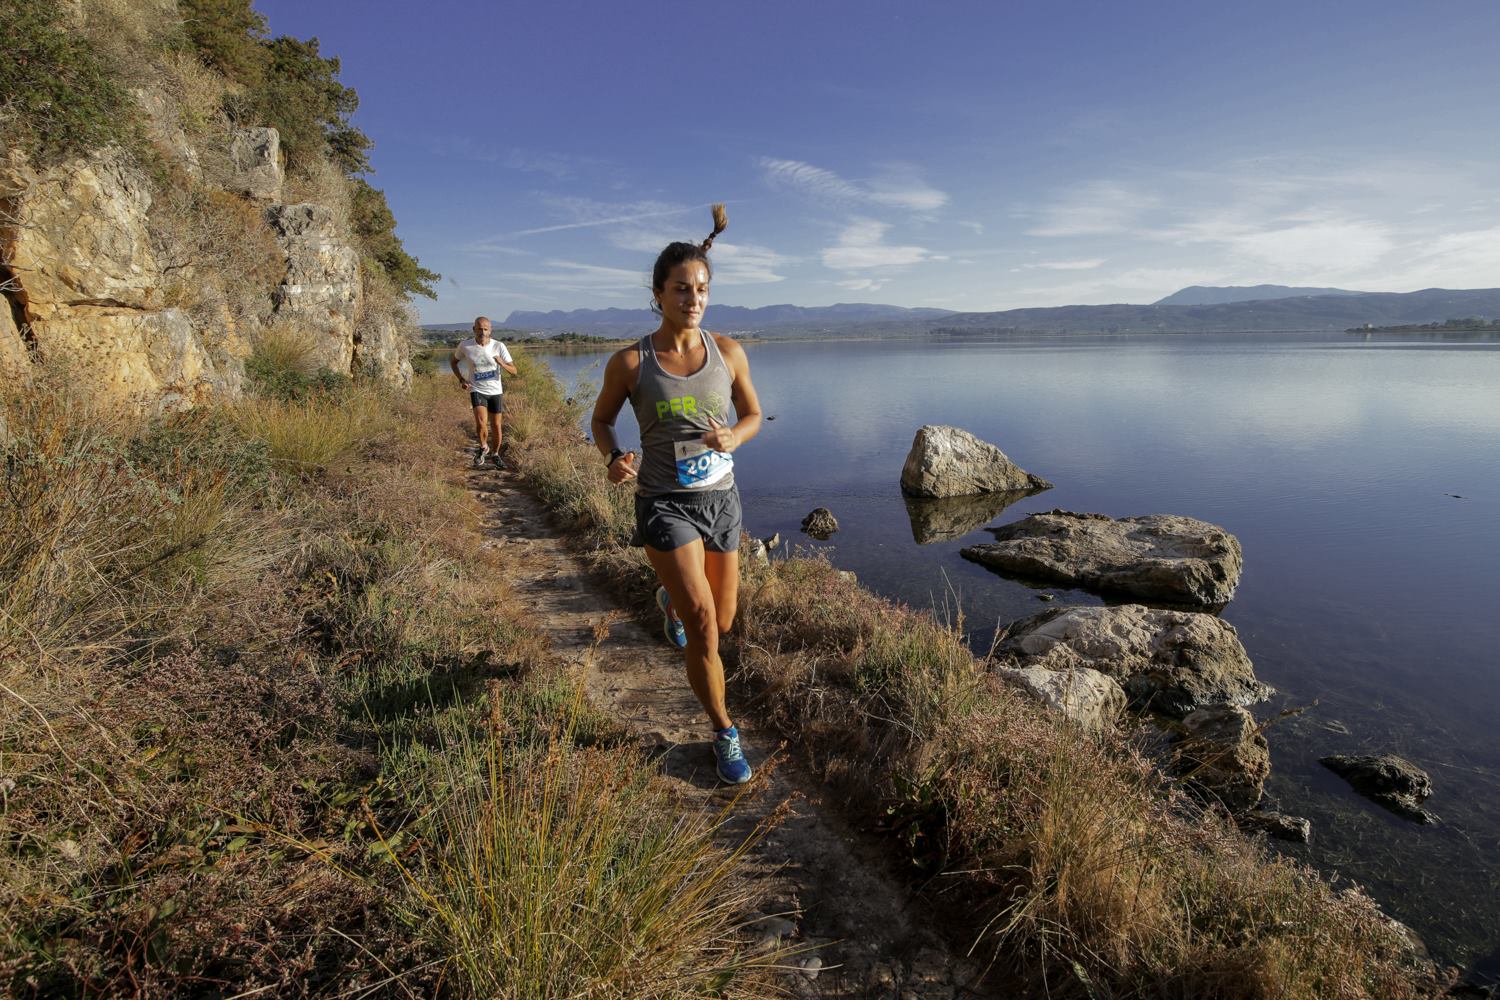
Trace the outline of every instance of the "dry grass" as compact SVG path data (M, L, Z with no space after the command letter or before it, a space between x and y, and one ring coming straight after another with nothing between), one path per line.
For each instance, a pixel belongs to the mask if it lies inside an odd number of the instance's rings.
M970 913L975 950L1015 989L1057 997L1392 998L1427 996L1439 990L1431 968L1412 957L1406 940L1357 891L1338 892L1307 868L1270 855L1214 816L1202 814L1126 742L1091 735L1043 711L986 675L953 628L875 597L819 560L787 560L768 570L747 569L739 622L738 665L748 692L848 805L858 822L885 826L894 849L928 875L950 912ZM633 586L630 560L613 552L628 524L589 448L571 437L578 418L533 368L520 392L536 407L524 436L520 467L587 546L595 567Z
M737 871L745 846L734 852L714 846L713 831L722 818L682 812L654 767L629 747L600 745L581 691L574 688L561 711L550 710L540 726L524 724L531 713L506 709L503 687L491 683L492 712L488 731L450 744L425 779L451 791L420 830L433 846L406 875L412 896L411 920L423 926L452 964L465 994L479 997L524 998L602 996L656 1000L705 996L764 996L762 970L776 958L740 959L734 920L755 902Z
M304 477L318 476L351 459L360 447L372 443L390 429L393 422L389 401L376 394L362 392L343 394L321 393L302 400L257 399L243 401L233 409L233 420L247 437L265 443L275 469L289 475Z
M698 920L693 936L667 938L653 911L651 873L620 867L635 858L672 859L737 900L725 861L665 799L634 752L614 744L601 720L580 716L543 669L543 645L517 621L496 555L473 544L479 516L454 460L463 426L431 405L437 390L421 383L412 398L354 397L280 406L271 421L310 434L336 415L340 459L308 477L301 444L287 445L279 465L270 445L248 433L245 414L194 413L112 430L58 393L9 390L4 415L16 438L5 451L8 501L0 511L0 593L6 603L0 681L0 992L18 996L107 995L485 995L484 958L412 908L422 892L447 900L448 926L483 927L489 918L445 836L416 836L462 815L439 807L462 786L486 801L549 802L577 824L612 815L625 840L575 843L569 859L618 879L615 903L641 920L640 931L590 943L575 967L614 970L574 986L598 996L635 981L642 997L684 969L699 977L740 972L727 952L729 925L714 896L686 906L688 891L659 899L672 919ZM484 760L461 749L487 746L484 688L502 684L516 762L550 760L549 768L504 767L497 785L459 781ZM630 954L657 978L637 981L617 961ZM648 850L637 833L683 834ZM530 882L518 881L509 898L523 899Z

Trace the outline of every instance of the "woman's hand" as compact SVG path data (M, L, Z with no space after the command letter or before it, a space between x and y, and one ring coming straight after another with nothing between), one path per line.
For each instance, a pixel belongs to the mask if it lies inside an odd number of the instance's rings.
M635 465L636 452L632 450L621 455L609 464L607 476L611 483L618 484L638 477Z
M711 414L708 418L711 424L711 430L701 437L702 442L709 447L719 452L730 453L737 447L738 442L733 428L720 424Z

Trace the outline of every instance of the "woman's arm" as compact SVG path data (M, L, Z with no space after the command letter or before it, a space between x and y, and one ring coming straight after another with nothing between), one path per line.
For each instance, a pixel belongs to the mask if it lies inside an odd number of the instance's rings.
M613 354L606 366L603 381L591 419L591 431L600 454L607 458L620 448L615 431L615 422L635 382L634 349L628 348ZM636 476L634 465L635 451L630 451L609 462L609 480L618 483Z
M733 426L715 425L701 440L716 451L731 452L754 437L761 428L762 414L757 394L751 379L748 360L742 346L731 338L714 334L716 342L732 374L731 397L737 419Z

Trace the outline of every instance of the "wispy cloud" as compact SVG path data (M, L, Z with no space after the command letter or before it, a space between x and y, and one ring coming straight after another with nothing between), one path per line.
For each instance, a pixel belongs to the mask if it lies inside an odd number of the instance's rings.
M1036 213L1040 218L1039 222L1027 231L1028 236L1063 237L1123 233L1137 226L1146 212L1160 204L1160 198L1152 194L1132 189L1114 181L1103 180L1085 183L1063 193Z
M1098 268L1105 263L1105 258L1091 258L1087 259L1048 261L1027 264L1013 270L1019 271L1024 270L1038 269L1062 271L1090 270Z
M872 219L860 218L855 220L842 231L836 244L822 249L821 260L825 266L837 270L854 271L876 268L902 267L931 260L946 259L921 246L885 244L884 237L890 225Z
M841 281L834 283L839 287L855 291L874 291L880 289L889 283L889 279L860 278Z
M681 207L652 202L643 202L632 205L612 206L580 199L551 199L554 203L563 204L584 217L575 221L525 229L506 234L507 237L519 237L571 230L635 223L650 219L680 215L704 206Z
M929 185L919 177L915 168L904 165L890 165L872 179L863 181L849 180L830 170L803 161L761 157L758 162L767 181L777 187L794 190L817 199L842 204L875 204L918 212L931 212L943 207L951 200L948 194Z
M540 265L549 270L497 273L495 278L522 288L531 287L554 291L586 292L597 295L623 296L634 293L643 294L649 283L649 274L643 271L607 267L560 259L545 259Z

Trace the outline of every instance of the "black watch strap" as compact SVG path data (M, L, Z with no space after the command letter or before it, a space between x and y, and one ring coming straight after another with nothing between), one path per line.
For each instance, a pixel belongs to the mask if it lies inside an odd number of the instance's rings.
M618 448L614 448L611 452L606 466L612 466L617 459L627 454L625 450Z

